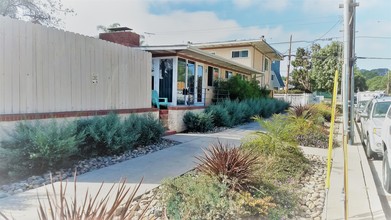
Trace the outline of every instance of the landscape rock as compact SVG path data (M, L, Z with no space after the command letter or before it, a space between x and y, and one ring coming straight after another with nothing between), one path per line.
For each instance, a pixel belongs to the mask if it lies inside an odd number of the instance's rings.
M39 176L35 175L27 178L24 180L5 185L0 186L0 198L6 197L10 195L22 192L28 190L37 188L50 183L66 179L74 176L75 170L78 175L83 174L94 170L102 168L134 158L140 156L170 147L180 143L163 138L160 143L147 146L142 146L137 149L135 149L125 152L120 155L108 156L97 157L79 161L78 163L73 166L73 168L63 169L51 172L48 172L44 174Z

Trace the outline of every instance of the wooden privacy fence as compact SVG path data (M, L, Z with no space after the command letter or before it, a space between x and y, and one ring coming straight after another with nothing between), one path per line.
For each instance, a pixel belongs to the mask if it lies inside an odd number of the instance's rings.
M77 111L129 109L151 108L151 57L150 53L101 40L52 28L16 20L0 16L0 114L14 114Z

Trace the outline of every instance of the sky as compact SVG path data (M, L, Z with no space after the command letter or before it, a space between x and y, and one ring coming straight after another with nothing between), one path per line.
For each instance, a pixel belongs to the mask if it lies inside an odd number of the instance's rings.
M189 42L197 43L249 39L257 39L263 36L268 43L284 55L288 55L290 34L292 37L292 54L295 54L297 47L310 48L313 43L319 43L322 47L334 41L343 41L343 10L339 6L343 0L61 0L65 7L73 8L76 14L64 16L62 28L68 31L74 32L89 36L98 36L99 32L96 27L100 25L108 26L114 22L130 28L137 33L145 36L145 44L150 45L185 44ZM356 56L363 57L391 58L391 0L358 0L356 23ZM357 59L357 65L360 69L391 68L391 59ZM286 75L287 67L287 57L281 64L281 75Z

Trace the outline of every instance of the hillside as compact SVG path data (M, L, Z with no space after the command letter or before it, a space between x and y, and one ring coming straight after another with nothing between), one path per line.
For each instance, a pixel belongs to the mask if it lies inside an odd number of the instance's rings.
M389 70L388 68L378 68L376 69L368 70L364 69L360 69L360 71L364 77L364 78L368 80L369 79L373 78L377 76L382 76L386 75Z

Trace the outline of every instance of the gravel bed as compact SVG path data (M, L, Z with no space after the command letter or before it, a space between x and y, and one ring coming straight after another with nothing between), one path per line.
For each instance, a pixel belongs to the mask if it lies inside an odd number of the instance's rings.
M327 170L326 168L327 158L313 155L305 155L310 160L311 164L311 169L300 180L299 186L301 187L300 189L299 210L295 213L297 217L294 219L306 219L321 220L323 210L325 203L326 192L325 189L325 182Z
M300 190L299 210L294 213L295 217L293 219L297 220L306 219L321 220L321 216L323 211L325 199L325 190L324 186L326 175L326 158L313 155L305 155L310 160L311 164L311 170L304 175L300 180L299 186L302 187L298 190ZM142 211L144 210L148 203L151 203L146 212L144 216L145 219L165 219L164 210L163 206L160 203L156 195L158 188L157 188L144 194L137 198L132 207L133 209L138 200L140 203L136 208L137 216L141 215Z
M79 161L73 168L63 169L53 172L48 172L42 175L32 176L24 180L9 184L0 186L0 198L2 198L18 193L28 190L37 188L51 183L50 174L52 177L54 182L68 178L73 177L76 169L78 175L102 168L112 165L134 158L164 149L179 144L179 142L168 140L163 138L161 142L157 144L146 146L140 147L136 149L125 152L119 155L97 157Z

